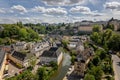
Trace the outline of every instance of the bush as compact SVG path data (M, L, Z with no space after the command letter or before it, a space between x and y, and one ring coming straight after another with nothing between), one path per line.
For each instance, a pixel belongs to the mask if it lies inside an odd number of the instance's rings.
M21 69L22 68L24 67L20 64L18 62L17 64L16 62L16 66Z
M88 74L86 74L84 80L95 80L95 79L94 75Z

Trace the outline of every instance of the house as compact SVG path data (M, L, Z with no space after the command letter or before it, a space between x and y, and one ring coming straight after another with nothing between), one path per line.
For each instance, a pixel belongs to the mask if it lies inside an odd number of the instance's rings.
M86 69L85 64L81 62L75 62L74 64L74 68L75 70L73 72L74 76L77 76L78 78L78 76L82 78L83 76L84 78L84 74L86 73L84 73Z
M76 48L79 41L78 39L70 39L69 41L68 48L72 49L70 48Z
M43 52L44 51L49 49L50 47L50 43L47 41L43 41L41 42L35 43L32 50L29 51L34 54L35 54L36 57L39 57Z
M94 55L94 52L92 48L87 48L86 50L85 48L83 52L82 50L79 54L78 52L77 59L78 63L80 61L85 62L83 63L87 64L90 58L90 57Z
M35 58L32 58L35 56L31 53L26 53L15 51L12 52L12 53L8 55L9 60L13 61L16 65L19 65L23 67L27 67L30 66L30 61Z
M0 50L0 80L2 80L3 74L4 76L4 71L6 66L6 62L7 56L5 51L1 49Z
M76 36L72 36L69 41L69 44L67 45L69 49L73 49L77 48L78 45L79 47L80 38Z
M24 42L17 42L17 43L12 45L12 47L15 49L13 50L20 51L26 49L27 49L27 43L23 41Z
M63 54L60 48L56 47L51 47L50 49L43 52L40 59L40 63L44 64L48 64L53 61L54 62L55 62L59 65L61 62L63 58Z
M112 24L114 27L115 32L116 31L120 30L120 21L116 19L113 18L109 20L108 23L108 24Z
M75 76L84 77L84 74L86 70L86 67L91 58L94 54L94 53L92 48L88 48L86 49L83 51L82 51L78 54L76 59L78 60L74 63L74 72L73 72Z
M100 30L103 30L102 22L101 24L97 22L87 21L82 21L78 27L78 31L83 34L91 34L92 32L93 26L97 24L98 25L100 26Z

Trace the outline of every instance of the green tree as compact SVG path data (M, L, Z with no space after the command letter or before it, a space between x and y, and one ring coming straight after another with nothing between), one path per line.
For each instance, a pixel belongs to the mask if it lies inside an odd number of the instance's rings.
M84 80L95 80L95 79L94 75L88 74L86 74Z
M92 61L92 63L96 66L100 63L100 59L97 55Z
M94 25L93 28L93 32L100 32L101 27L98 25Z
M90 36L91 40L93 40L96 44L100 44L101 42L101 35L97 32L96 32L92 33L92 35Z
M18 27L23 28L23 25L21 21L19 21L18 23L17 21L17 26L20 26Z
M2 38L0 38L0 45L1 45L3 41L2 42Z
M109 49L116 51L120 51L120 34L114 34L109 41L108 44Z
M38 33L37 33L31 29L29 28L27 29L28 35L27 36L29 37L27 37L29 41L31 41L35 39L39 39L39 37Z
M62 40L62 43L65 48L67 48L67 45L69 42L65 40Z
M101 67L99 66L95 67L93 67L90 72L89 74L94 75L95 79L96 80L101 80L102 74L103 76L103 71Z
M21 40L25 40L27 37L28 33L25 28L21 28L19 32L19 36Z
M27 70L18 75L7 79L5 80L38 80L37 76L33 75L29 70Z
M109 23L108 22L107 28L113 30L114 30L114 25Z
M57 63L52 61L51 63L50 61L50 66L53 67L54 70L57 70L58 68L58 67Z
M41 68L39 68L37 72L39 80L46 80L46 78L47 76L45 71L47 70L43 67Z
M2 35L1 36L2 38L6 37L10 37L9 30L4 29L6 30L2 31Z

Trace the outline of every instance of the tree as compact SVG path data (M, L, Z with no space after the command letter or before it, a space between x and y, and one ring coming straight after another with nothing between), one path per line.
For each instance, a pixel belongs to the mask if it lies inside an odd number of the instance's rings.
M52 61L51 63L50 61L50 66L53 67L54 70L57 70L58 68L58 67L57 63Z
M114 30L114 25L109 23L107 25L108 30L109 29Z
M20 26L18 27L23 28L23 25L21 21L19 21L18 23L17 21L17 26Z
M0 38L2 38L2 42L4 42L1 44L11 44L11 41L13 44L13 41L18 40L32 41L36 41L40 38L39 37L38 33L37 33L30 28L25 28L22 24L21 22L20 24L18 23L16 24L7 24L1 25L5 28L1 31L0 32ZM6 38L6 37L9 39L8 41Z
M10 37L9 31L5 29L6 30L2 31L1 37L3 38L6 37Z
M31 59L30 62L31 67L34 67L36 64L37 59L35 58L33 59Z
M23 40L25 40L27 37L28 33L25 28L21 28L19 32L19 37Z
M100 60L100 59L97 55L92 61L92 63L96 66L99 64Z
M69 41L63 40L62 39L62 43L65 48L67 48L67 43L68 45Z
M39 68L37 72L39 80L46 80L46 76L47 77L45 70L46 71L44 67L40 68Z
M88 74L86 74L84 80L95 80L95 79L94 75Z
M100 28L102 28L98 25L94 25L93 28L93 32L100 32Z
M114 34L109 41L108 44L109 49L116 51L120 51L120 34Z
M34 31L30 28L27 29L28 35L28 37L27 37L29 41L31 41L35 39L39 39L39 35Z
M101 42L101 37L100 33L96 32L92 33L92 35L90 36L91 40L93 40L96 44L100 44Z
M94 75L95 79L96 80L101 80L101 78L103 74L102 68L99 66L95 67L93 67L89 72L89 74Z
M103 50L101 51L99 56L101 60L105 59L107 57L107 53Z
M110 39L113 33L111 29L107 29L103 34L103 37L106 43L109 39Z
M2 42L2 38L0 38L0 45L1 45L3 41Z
M37 76L33 75L29 70L27 70L18 75L7 79L5 80L38 80Z

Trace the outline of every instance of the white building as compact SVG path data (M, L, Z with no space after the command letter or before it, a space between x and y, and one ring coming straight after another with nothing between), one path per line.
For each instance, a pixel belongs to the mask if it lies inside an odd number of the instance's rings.
M57 47L53 47L51 48L47 51L44 51L42 55L41 56L40 60L41 64L48 64L53 61L54 62L55 62L59 65L61 62L63 58L63 54L61 50L59 50L61 49Z

